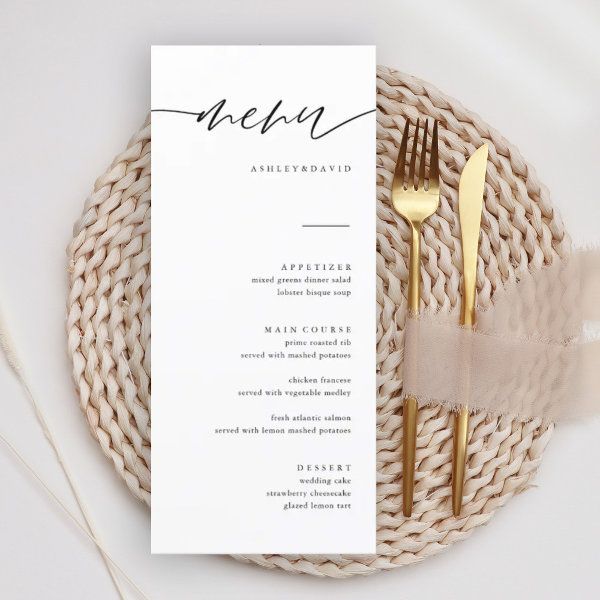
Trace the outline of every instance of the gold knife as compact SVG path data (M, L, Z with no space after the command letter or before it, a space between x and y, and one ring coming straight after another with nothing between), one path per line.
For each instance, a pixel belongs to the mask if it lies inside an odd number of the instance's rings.
M475 327L476 287L476 274L479 238L488 151L488 146L484 144L476 150L466 163L461 175L459 185L459 214L463 260L463 298L461 316L461 322L465 327ZM468 396L470 381L465 381L466 392L465 403L455 415L453 453L452 482L452 506L454 516L460 516L462 505L469 423ZM469 377L468 371L464 376Z

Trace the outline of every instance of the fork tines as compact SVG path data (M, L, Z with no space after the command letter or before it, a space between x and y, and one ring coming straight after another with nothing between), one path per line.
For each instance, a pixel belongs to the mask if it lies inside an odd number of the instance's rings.
M420 119L417 120L413 137L408 175L406 179L406 155L410 126L410 120L406 119L394 175L394 187L400 183L404 190L408 189L411 183L414 190L425 189L425 175L427 163L427 155L429 127L429 119L425 120L420 151L418 147L419 136L421 125ZM428 177L428 190L437 191L439 187L438 152L438 123L435 119L433 124L429 163L430 167ZM418 174L418 180L415 181L417 154L420 158Z

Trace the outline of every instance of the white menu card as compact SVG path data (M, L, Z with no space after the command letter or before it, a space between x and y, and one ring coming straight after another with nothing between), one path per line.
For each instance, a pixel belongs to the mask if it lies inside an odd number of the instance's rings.
M152 47L152 535L153 553L375 553L375 437L376 425L375 336L376 330L375 49L371 46L253 46L249 47L159 46Z

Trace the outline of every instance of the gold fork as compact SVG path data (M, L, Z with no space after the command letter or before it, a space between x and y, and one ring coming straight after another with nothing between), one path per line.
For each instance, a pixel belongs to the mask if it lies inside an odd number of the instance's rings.
M416 124L407 178L406 177L406 153L408 142L410 122L407 118L401 142L392 185L392 204L397 213L405 219L410 226L412 236L409 265L408 302L409 313L419 314L420 292L420 236L422 223L437 211L439 202L438 135L437 120L434 120L430 153L430 160L427 189L425 189L425 180L428 128L428 119L425 123L421 147L418 179L415 183L415 172L419 134L419 118ZM403 405L403 513L407 518L412 515L416 444L417 415L418 409L415 397L405 397Z

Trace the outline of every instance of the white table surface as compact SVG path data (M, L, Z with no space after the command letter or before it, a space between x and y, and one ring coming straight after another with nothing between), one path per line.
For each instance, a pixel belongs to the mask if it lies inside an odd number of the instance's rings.
M245 599L418 598L422 599L597 598L600 593L598 542L600 538L600 422L560 425L549 445L534 488L515 499L467 541L419 565L376 576L337 581L267 571L222 557L149 556L149 511L131 496L88 432L71 381L64 326L66 288L65 251L72 226L93 183L143 120L149 103L149 47L151 43L278 43L377 43L379 61L427 79L475 110L518 145L550 188L572 236L579 243L599 241L600 196L597 192L598 146L600 91L600 6L595 0L482 2L474 0L414 2L286 1L201 0L152 2L105 0L95 2L2 0L0 12L0 301L35 392L49 417L107 548L151 599ZM0 442L0 599L109 599L118 597L96 549L68 520ZM0 360L0 432L10 439L68 504L75 510L63 477L18 385Z

